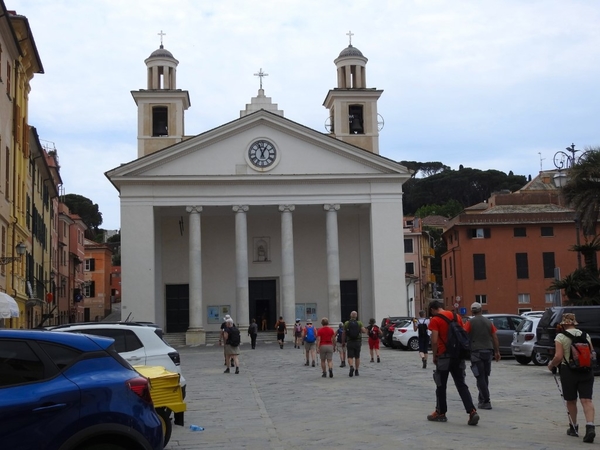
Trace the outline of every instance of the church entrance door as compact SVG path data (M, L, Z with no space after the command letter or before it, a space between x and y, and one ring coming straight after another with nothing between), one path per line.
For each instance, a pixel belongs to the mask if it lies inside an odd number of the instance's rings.
M252 319L256 319L260 331L272 329L277 319L276 302L276 291L277 287L275 279L256 279L254 280L249 280L249 323L251 323Z
M358 285L357 280L341 280L340 283L341 305L341 317L343 322L349 320L351 311L358 311Z
M189 327L189 284L178 284L176 285L166 285L166 328L165 332L170 333L175 333L186 332Z

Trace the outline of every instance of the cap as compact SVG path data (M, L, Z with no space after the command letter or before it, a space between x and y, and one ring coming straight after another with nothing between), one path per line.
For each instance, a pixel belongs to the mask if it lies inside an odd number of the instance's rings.
M562 319L560 323L562 325L578 325L578 323L576 320L575 314L573 313L566 313L562 315Z
M309 319L305 322L308 324L312 324L312 320L310 319Z
M296 318L296 322L300 322L300 319L298 318Z
M339 327L343 327L344 325L341 321L339 324Z
M475 302L471 304L471 310L474 311L479 311L482 309L482 305L479 302Z
M233 324L233 320L232 318L228 318L227 320L226 318L226 323L230 323Z
M231 319L231 317L228 313L226 316L225 314L225 320Z

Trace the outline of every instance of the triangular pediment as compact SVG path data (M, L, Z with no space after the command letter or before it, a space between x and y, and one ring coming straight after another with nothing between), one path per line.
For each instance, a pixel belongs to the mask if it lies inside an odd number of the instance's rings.
M214 179L251 179L256 176L262 179L328 177L334 178L390 176L394 178L408 178L409 172L405 167L389 159L346 143L267 111L261 110L116 168L105 174L117 186L127 180L135 180ZM258 140L267 141L273 145L276 161L269 167L263 168L253 163L248 149Z

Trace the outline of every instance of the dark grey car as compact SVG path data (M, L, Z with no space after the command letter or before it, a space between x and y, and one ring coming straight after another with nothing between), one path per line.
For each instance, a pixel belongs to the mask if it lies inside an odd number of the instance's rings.
M488 318L497 329L497 334L499 342L500 352L502 356L512 356L512 351L511 346L513 338L513 334L521 322L526 319L522 316L510 314L483 314L483 316Z

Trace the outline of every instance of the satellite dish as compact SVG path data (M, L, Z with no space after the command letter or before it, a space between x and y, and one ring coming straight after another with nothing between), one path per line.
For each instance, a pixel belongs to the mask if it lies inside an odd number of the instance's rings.
M381 131L384 127L384 120L381 114L377 114L377 121L378 131Z
M333 128L331 118L329 115L325 121L324 126L326 130L328 133L332 133Z

